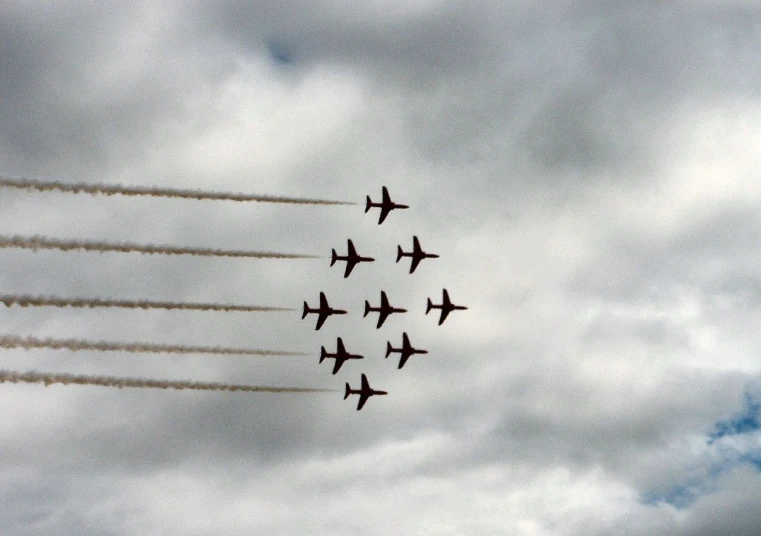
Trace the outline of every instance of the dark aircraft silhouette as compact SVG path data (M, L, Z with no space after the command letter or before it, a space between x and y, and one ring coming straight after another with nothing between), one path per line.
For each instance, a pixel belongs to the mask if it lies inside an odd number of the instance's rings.
M328 353L323 345L321 348L320 361L321 364L325 358L335 358L335 363L332 374L336 374L346 360L353 359L363 359L364 356L356 354L351 354L346 351L342 340L339 336L337 339L337 348L336 353Z
M393 348L390 342L387 342L387 348L385 357L388 358L391 353L401 353L398 369L402 368L410 356L417 354L427 354L429 351L414 348L410 343L408 336L405 331L403 334L403 342L401 348Z
M439 255L424 252L421 247L417 236L413 236L413 251L408 253L403 251L400 244L398 247L396 260L397 264L403 257L411 257L412 259L409 273L412 274L415 270L422 259L427 258L438 258Z
M324 323L328 316L335 314L347 314L348 311L331 308L328 303L324 293L320 291L320 307L313 309L309 307L306 301L304 301L302 319L306 318L307 314L312 313L318 314L318 318L315 330L319 330Z
M350 274L355 266L360 262L372 262L376 259L358 255L351 239L348 239L348 243L347 245L348 251L346 256L340 256L337 254L335 249L332 249L332 256L330 266L332 266L339 260L346 261L346 266L344 278L347 278Z
M451 311L456 310L466 310L468 307L452 304L450 299L447 290L443 288L443 300L441 305L434 305L429 297L427 301L426 315L433 309L440 309L441 313L438 325L441 325L445 320Z
M354 394L359 394L359 400L357 408L357 411L361 410L369 397L375 395L388 395L386 391L375 390L371 388L365 374L362 374L361 379L361 388L356 390L351 389L349 383L346 383L345 390L344 400L348 398L349 395Z
M398 204L391 201L387 188L383 185L382 190L382 202L374 204L369 196L367 196L365 214L369 211L371 207L378 207L381 209L380 216L378 223L379 225L383 223L390 211L394 209L408 209L409 205Z
M365 309L363 317L367 317L370 312L379 312L378 322L376 327L380 328L383 324L388 316L393 313L403 313L408 311L406 309L396 308L393 307L389 304L388 299L384 291L381 291L381 303L379 307L372 307L366 299L365 304Z

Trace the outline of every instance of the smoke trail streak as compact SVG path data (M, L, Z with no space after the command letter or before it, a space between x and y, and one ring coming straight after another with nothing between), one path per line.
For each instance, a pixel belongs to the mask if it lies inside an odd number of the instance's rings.
M274 387L219 383L211 382L198 382L125 378L105 376L76 375L59 373L23 372L0 370L0 383L41 383L47 386L54 384L72 385L70 384L100 386L122 388L145 388L208 391L290 393L306 393L337 392L331 389L290 387Z
M147 244L143 245L126 242L118 243L72 240L60 240L39 236L28 237L12 236L0 236L0 248L16 248L36 250L41 249L52 249L64 251L79 250L105 252L137 252L145 254L178 255L187 255L211 257L231 257L281 259L304 259L323 258L319 256L285 253L238 250L226 250L202 248L162 246Z
M75 183L71 184L54 181L37 181L25 179L15 179L7 177L0 177L0 187L34 190L42 192L47 191L57 191L71 193L87 193L93 195L110 195L143 196L190 199L201 200L220 200L242 202L254 202L288 204L327 205L358 205L353 202L293 197L246 194L151 187L129 187L118 185Z
M23 307L41 307L48 306L52 307L95 308L161 309L172 310L218 311L225 312L260 312L293 311L296 309L290 308L259 306L253 306L229 304L180 302L167 302L144 300L116 300L92 298L82 298L68 299L55 297L20 295L6 295L0 294L0 302L9 307L16 305Z
M311 355L306 353L276 350L265 350L246 348L235 348L171 345L144 343L123 343L100 341L92 341L73 339L58 339L48 338L42 339L30 336L25 337L5 335L0 337L0 348L10 349L14 348L33 349L45 348L50 349L64 349L72 351L122 351L136 353L202 354L260 356L300 356Z

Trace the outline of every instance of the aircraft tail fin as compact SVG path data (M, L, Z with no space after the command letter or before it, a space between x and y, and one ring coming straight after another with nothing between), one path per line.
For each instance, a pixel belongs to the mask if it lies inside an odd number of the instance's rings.
M430 298L428 298L427 301L426 316L431 310L433 305Z
M387 347L386 351L385 358L388 358L392 352L392 347L390 342L387 342Z
M344 400L347 399L350 393L350 387L348 381L345 385L345 389Z
M304 301L303 306L302 320L303 319L305 319L308 313L308 305L306 301Z
M400 244L397 248L397 253L396 262L398 263L401 259L403 255L403 252L401 247Z
M330 266L332 267L336 262L337 260L337 253L335 249L332 249L331 252L332 253Z
M321 349L320 359L319 362L322 363L326 357L326 350L324 346L322 346Z
M370 311L370 306L369 301L365 300L365 307L363 317L367 317Z
M369 196L366 196L366 204L365 213L369 212L372 202Z

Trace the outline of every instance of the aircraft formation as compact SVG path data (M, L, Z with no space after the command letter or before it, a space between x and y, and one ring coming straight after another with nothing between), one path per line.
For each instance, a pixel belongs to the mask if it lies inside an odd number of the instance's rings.
M376 329L380 329L390 315L408 313L407 309L392 305L385 291L381 289L379 306L372 306L369 300L365 300L363 318L367 318L372 313L378 313ZM319 293L319 306L311 308L306 300L303 304L302 320L311 314L318 315L314 330L319 330L331 315L348 315L348 310L331 307L324 292ZM347 255L340 255L332 248L330 260L331 268L339 261L346 262L343 278L348 278L358 264L375 262L375 258L360 255L351 239L347 239ZM319 363L327 359L334 359L332 374L337 374L346 361L364 359L363 355L350 353L346 348L342 338L337 336L335 352L330 352L321 345ZM424 251L417 236L413 236L411 251L405 252L401 245L397 246L396 264L406 257L411 259L409 274L413 274L422 260L439 258L438 254L429 253ZM411 343L407 333L403 331L401 346L395 348L389 340L386 346L385 359L396 353L401 354L397 369L402 369L410 357L417 354L428 354L427 350L416 348ZM372 389L365 373L361 373L360 388L352 389L349 383L345 383L344 400L351 395L359 395L357 411L361 410L371 396L388 395L387 391ZM391 211L397 209L409 209L408 205L395 203L391 200L388 190L384 185L382 189L382 202L374 203L368 195L366 199L365 214L372 208L380 208L379 225L383 223ZM447 289L442 289L442 303L436 304L428 297L424 315L428 315L434 308L440 310L438 325L442 325L452 311L468 309L467 307L454 304L451 300Z
M176 189L156 187L130 187L100 184L79 184L0 177L0 188L15 188L41 192L52 191L74 194L140 196L221 201L321 205L359 205L348 201ZM0 236L0 248L41 249L147 254L152 255L191 255L209 257L239 257L259 259L316 259L322 257L295 253L168 246L124 242L107 242L80 240L63 240L41 236ZM32 336L0 335L0 348L40 348L85 351L185 354L193 353L258 356L286 356L309 355L302 352L249 348L233 348L183 345L42 338ZM142 379L32 372L0 371L0 383L50 383L144 388L286 393L307 393L328 392L332 390L313 387L284 387ZM10 306L147 309L258 312L294 311L289 308L242 304L162 301L146 299L126 300L98 297L67 297L0 294L0 303ZM374 321L376 329L381 329L392 314L405 314L417 310L393 305L385 291L381 289L378 306L365 299L362 317ZM336 337L336 352L329 351L324 345L320 347L319 363L333 359L332 375L337 375L347 361L362 360L364 355L349 352L342 337ZM346 256L331 250L330 267L344 261L343 279L348 278L359 264L376 262L374 257L360 255L352 240L348 238ZM316 315L315 331L320 330L330 316L349 315L349 310L331 307L324 292L320 292L318 305L313 308L304 300L301 319L311 314ZM384 358L399 354L398 369L402 369L411 357L418 354L428 354L427 350L413 346L407 332L402 331L400 345L396 348L389 339L386 343ZM406 252L400 244L396 249L396 263L410 257L409 274L413 274L423 260L440 258L438 254L424 251L417 236L412 236L412 248ZM370 196L366 197L365 214L375 207L379 209L378 225L383 224L392 210L409 209L408 205L393 202L385 185L380 202L373 202ZM387 391L372 389L366 374L361 373L359 388L353 389L347 381L343 396L358 395L357 411L361 410L371 396L388 395ZM426 301L425 316L435 309L440 311L437 325L442 325L452 311L468 309L452 302L447 289L442 289L441 303L434 303L430 297Z

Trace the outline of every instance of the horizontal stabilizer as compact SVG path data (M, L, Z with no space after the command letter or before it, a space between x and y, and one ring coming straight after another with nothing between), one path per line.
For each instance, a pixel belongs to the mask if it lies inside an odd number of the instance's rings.
M337 260L337 254L335 249L332 249L332 254L330 266L332 267L336 262Z
M365 303L365 307L363 317L367 317L370 311L370 306L369 301L366 300Z
M345 385L345 391L344 400L347 399L350 393L350 387L348 383L348 381Z
M403 252L401 247L400 244L397 248L397 253L396 262L398 263L401 259L403 255Z
M322 346L321 349L321 353L319 362L322 363L326 357L326 350L324 346Z
M392 352L392 347L390 342L387 342L387 347L385 357L388 358Z
M306 318L306 317L308 313L308 305L306 301L304 301L303 308L302 319Z
M366 204L365 213L366 213L370 210L372 203L372 202L369 196L366 196Z
M431 310L433 305L430 298L428 298L427 301L426 316Z

